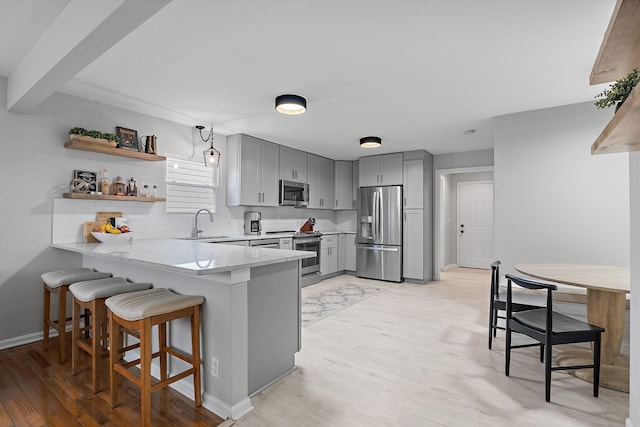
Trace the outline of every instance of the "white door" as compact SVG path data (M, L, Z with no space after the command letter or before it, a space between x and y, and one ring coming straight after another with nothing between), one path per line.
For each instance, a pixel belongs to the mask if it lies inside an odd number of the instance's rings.
M494 244L493 186L493 182L460 182L458 186L458 263L459 267L481 268L488 269L493 260Z

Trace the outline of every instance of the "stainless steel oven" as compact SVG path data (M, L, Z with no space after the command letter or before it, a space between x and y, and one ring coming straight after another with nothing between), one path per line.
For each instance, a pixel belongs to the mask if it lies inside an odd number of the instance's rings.
M315 257L308 258L301 260L300 282L301 286L306 286L318 282L320 277L320 251L321 233L302 233L294 236L294 246L295 250L303 250L317 253Z

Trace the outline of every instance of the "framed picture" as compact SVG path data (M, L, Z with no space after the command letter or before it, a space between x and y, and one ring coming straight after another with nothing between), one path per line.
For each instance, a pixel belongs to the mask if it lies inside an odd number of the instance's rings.
M140 151L138 138L136 130L128 129L121 127L116 127L116 135L119 139L119 148L126 149L136 151Z
M88 171L74 170L73 176L73 180L71 182L71 188L72 192L89 193L96 191L97 181L97 172Z

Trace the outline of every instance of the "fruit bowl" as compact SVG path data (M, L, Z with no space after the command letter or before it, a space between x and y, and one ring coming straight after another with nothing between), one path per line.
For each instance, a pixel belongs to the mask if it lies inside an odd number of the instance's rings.
M124 242L128 241L132 239L133 232L129 232L117 234L106 233L100 232L90 232L94 237L101 242L105 243L112 242Z

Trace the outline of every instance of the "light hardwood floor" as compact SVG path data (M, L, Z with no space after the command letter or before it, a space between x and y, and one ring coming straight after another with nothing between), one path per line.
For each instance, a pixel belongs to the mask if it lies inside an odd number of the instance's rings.
M252 399L255 409L233 424L238 427L293 426L453 426L462 425L485 426L623 426L628 413L628 394L601 388L599 398L592 397L592 385L563 372L553 372L551 404L544 401L544 370L536 348L513 350L510 378L504 375L504 333L500 330L492 351L487 349L489 273L481 270L456 269L443 273L441 281L425 285L389 283L365 280L346 275L337 277L303 289L303 296L343 283L372 284L386 290L303 329L303 349L296 357L297 371Z

